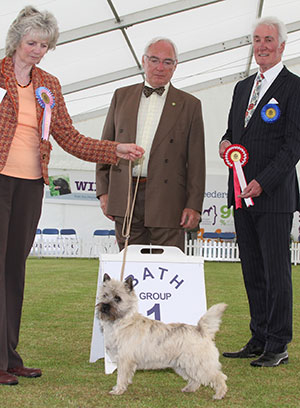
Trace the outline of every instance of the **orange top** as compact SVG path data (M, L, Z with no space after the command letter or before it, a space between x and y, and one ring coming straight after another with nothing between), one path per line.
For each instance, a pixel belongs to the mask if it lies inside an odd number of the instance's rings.
M42 174L40 162L39 143L38 126L36 114L36 102L32 82L28 87L24 88L18 87L19 106L18 123L5 166L0 173L6 175L19 178L30 179L38 179L42 177Z

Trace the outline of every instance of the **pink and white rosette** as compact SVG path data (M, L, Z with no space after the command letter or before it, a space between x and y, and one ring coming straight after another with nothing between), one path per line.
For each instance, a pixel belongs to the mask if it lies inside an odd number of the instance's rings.
M247 184L242 167L248 162L249 155L245 147L241 145L237 144L233 144L226 148L224 155L224 161L227 166L233 168L234 189L236 208L237 209L242 207L241 200L239 196L243 190L247 187ZM247 207L255 205L251 197L249 198L244 198Z
M39 103L44 110L42 128L42 140L48 140L49 138L49 134L51 118L51 109L54 107L55 103L55 99L53 95L49 89L45 87L40 87L35 90L36 97Z

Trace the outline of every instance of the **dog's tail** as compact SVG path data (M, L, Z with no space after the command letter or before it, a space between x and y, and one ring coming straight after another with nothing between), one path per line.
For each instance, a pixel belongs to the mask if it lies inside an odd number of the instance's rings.
M216 333L219 329L222 315L225 310L228 304L222 303L221 303L211 306L208 311L201 317L198 323L197 327L200 333L202 333L208 336L212 339L214 339Z

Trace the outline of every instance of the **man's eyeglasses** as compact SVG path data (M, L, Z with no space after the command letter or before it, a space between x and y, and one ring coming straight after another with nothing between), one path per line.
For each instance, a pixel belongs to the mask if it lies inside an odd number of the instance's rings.
M149 56L145 54L144 56L147 58L150 63L157 66L158 65L159 65L161 61L165 67L169 68L175 65L176 61L177 60L169 59L170 58L162 60L157 57L153 56Z

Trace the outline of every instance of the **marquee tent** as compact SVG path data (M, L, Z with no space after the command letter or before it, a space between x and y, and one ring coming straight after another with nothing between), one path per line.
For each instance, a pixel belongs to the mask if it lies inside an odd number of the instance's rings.
M47 53L40 66L58 77L61 83L69 111L78 130L91 137L100 138L103 125L109 104L115 88L143 81L143 72L141 60L146 43L155 36L169 37L176 43L179 53L179 63L172 81L175 86L195 95L202 101L205 127L208 183L209 195L226 192L226 178L227 170L218 156L218 142L225 130L234 84L257 69L253 56L251 41L251 30L254 20L261 16L278 16L288 27L288 38L283 60L291 71L300 74L300 0L178 0L174 1L160 0L20 0L1 0L0 23L0 57L4 56L5 40L8 27L21 9L28 4L53 12L59 22L60 34L56 50ZM43 227L72 227L76 225L84 236L97 227L112 226L101 214L97 202L90 199L89 204L73 200L51 198L47 193L41 223ZM85 193L95 196L93 183L94 165L83 162L66 154L53 142L54 147L49 171L54 175L70 173L73 178L73 189L85 185ZM83 206L87 204L91 210L82 214ZM225 223L222 228L229 230L233 227ZM217 226L210 223L211 230Z

